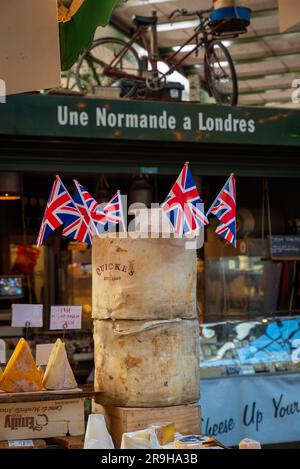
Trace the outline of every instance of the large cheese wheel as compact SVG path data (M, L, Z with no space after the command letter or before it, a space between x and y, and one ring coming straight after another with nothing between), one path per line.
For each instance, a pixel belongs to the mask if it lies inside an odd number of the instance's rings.
M101 396L101 403L110 405L134 407L153 407L179 405L194 402L199 399L199 343L198 320L173 320L165 321L150 321L94 320L95 390L104 392Z
M94 237L93 242L92 261L93 265L92 276L92 316L96 319L134 319L138 320L149 319L196 318L196 249L187 249L187 243L186 239L162 238L113 238L106 236L100 238Z

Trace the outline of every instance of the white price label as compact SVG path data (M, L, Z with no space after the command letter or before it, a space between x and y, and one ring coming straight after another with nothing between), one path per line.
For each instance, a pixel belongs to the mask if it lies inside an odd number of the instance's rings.
M6 344L4 340L2 339L0 339L0 365L2 362L2 364L6 363Z
M34 447L34 445L33 440L8 440L8 443L9 447Z
M51 344L37 344L36 347L36 363L38 366L43 365L47 365L49 360L50 354L52 350L54 344L53 343Z
M12 320L11 327L43 327L43 305L39 304L12 304Z
M52 306L50 316L50 330L74 329L81 329L82 313L82 306Z

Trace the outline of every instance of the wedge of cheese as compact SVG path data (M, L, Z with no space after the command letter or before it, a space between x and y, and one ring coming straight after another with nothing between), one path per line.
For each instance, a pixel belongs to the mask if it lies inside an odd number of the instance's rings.
M77 384L66 353L65 346L66 345L58 338L52 349L46 369L43 379L43 385L46 389L51 390L60 390L73 389L77 387Z
M161 446L165 445L173 441L174 441L175 435L175 427L174 423L169 422L165 422L167 423L154 424L151 426L154 430L158 441Z
M19 341L9 361L8 362L0 380L0 388L2 391L14 393L15 392L29 392L42 390L42 379L34 361L30 348L27 342L22 337Z
M2 368L0 366L0 381L1 379L1 378L3 374Z

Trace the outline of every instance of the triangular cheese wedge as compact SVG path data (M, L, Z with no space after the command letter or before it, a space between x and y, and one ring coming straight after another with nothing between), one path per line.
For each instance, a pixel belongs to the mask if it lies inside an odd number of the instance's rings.
M43 385L46 389L51 390L56 390L73 389L77 387L77 384L72 370L69 362L65 348L65 344L58 338L52 349L47 366L44 376L43 381Z
M38 371L29 346L27 342L22 337L19 341L10 359L7 364L0 381L0 388L2 391L14 393L15 392L25 392L38 391L42 390L42 380L39 371Z
M1 380L3 373L1 366L0 369L0 380Z

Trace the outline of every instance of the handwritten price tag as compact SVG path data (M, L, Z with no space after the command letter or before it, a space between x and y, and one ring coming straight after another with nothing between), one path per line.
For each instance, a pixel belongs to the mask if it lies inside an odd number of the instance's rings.
M43 305L39 304L12 304L12 320L11 327L43 327Z
M50 314L50 330L74 329L81 329L82 315L82 306L52 306Z

